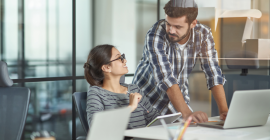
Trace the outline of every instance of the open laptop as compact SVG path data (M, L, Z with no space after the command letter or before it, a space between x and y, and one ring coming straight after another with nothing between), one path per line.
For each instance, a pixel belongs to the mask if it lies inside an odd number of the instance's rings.
M123 108L110 110L108 111L104 111L96 113L93 116L93 122L89 130L86 140L109 140L107 139L114 140L122 140L124 136L124 132L126 129L129 121L131 110L129 107L125 107Z
M218 122L214 122L198 123L198 125L210 127L213 127L225 129L234 128L245 127L256 126L265 125L267 121L270 111L270 90L268 89L266 90L249 90L235 91L233 95L229 110L225 121Z

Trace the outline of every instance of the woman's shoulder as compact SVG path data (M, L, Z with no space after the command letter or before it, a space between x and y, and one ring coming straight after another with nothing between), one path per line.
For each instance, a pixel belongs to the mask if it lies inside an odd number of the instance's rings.
M90 86L90 87L87 93L87 98L93 98L97 99L106 100L108 97L106 92L102 87L96 86Z
M89 90L88 91L88 95L95 94L99 94L103 95L105 91L104 90L102 87L96 86L90 86Z

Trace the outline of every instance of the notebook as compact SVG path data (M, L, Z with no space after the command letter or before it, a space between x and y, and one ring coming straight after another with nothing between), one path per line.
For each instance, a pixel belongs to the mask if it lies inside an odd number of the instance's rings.
M125 108L116 109L105 111L99 112L94 114L92 120L93 122L89 130L86 140L122 140L124 136L124 132L126 129L129 121L131 110L131 108L127 107L123 107Z

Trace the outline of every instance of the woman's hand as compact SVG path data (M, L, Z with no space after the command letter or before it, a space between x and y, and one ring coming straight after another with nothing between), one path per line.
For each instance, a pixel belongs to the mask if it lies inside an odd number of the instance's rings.
M138 104L140 101L142 97L141 94L137 93L130 93L129 100L129 106L130 108L131 106L132 112L137 108Z

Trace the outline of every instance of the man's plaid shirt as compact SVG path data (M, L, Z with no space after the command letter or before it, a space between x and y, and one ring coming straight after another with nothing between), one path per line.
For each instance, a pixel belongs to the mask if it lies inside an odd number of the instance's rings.
M154 24L152 28L147 32L142 58L138 65L135 73L134 78L132 83L138 85L149 99L151 104L163 115L170 109L171 112L174 113L178 112L173 106L168 97L166 93L167 89L173 85L178 84L180 89L187 104L192 111L189 105L190 99L188 88L188 77L196 63L196 60L198 57L201 63L201 67L205 74L207 82L208 89L216 85L222 84L226 81L218 64L218 55L216 49L214 48L215 44L213 38L210 28L198 22L196 26L191 31L190 38L182 52L178 47L177 43L170 43L166 34L165 25L165 20L163 19Z

